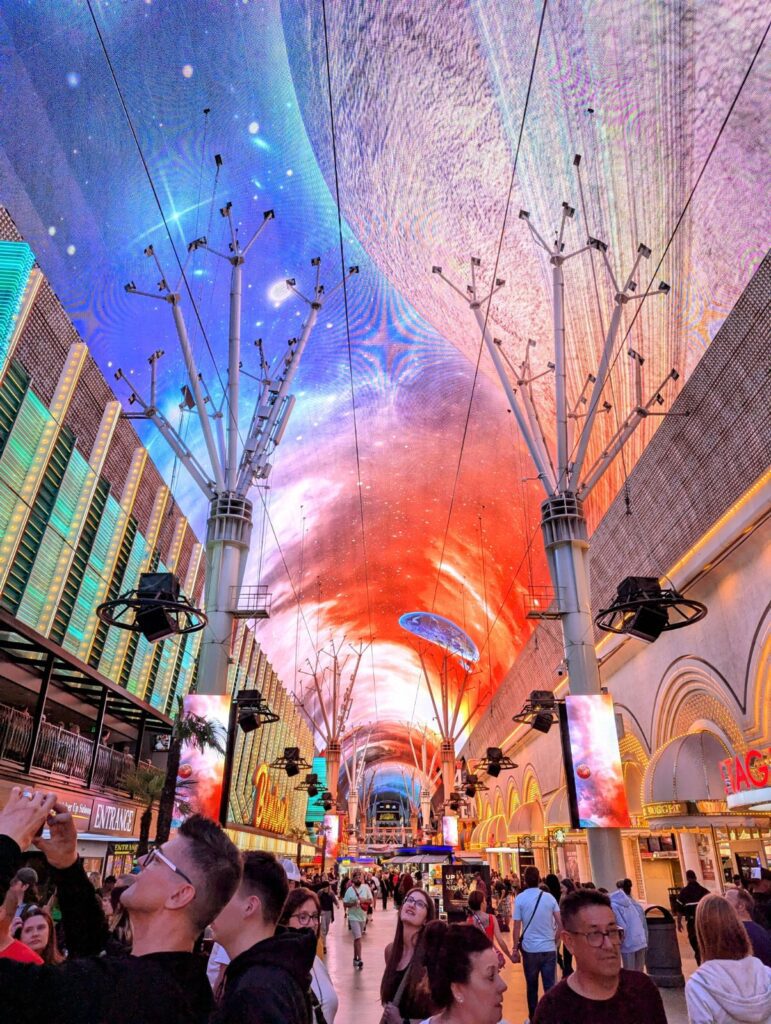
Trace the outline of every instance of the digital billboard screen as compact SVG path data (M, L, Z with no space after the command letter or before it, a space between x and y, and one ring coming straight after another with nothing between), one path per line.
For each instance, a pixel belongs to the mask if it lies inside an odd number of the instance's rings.
M609 827L630 827L631 823L627 804L613 704L610 694L568 696L560 707L560 723L572 828Z
M230 695L188 694L184 699L183 711L184 717L193 716L208 721L214 728L220 750L213 746L200 747L190 742L183 744L178 771L173 823L176 828L190 814L199 813L214 820L219 820L221 803L231 699Z

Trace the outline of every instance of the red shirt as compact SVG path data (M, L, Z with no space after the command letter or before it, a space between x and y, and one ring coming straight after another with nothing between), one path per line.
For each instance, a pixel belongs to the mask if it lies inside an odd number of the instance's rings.
M18 962L36 964L44 964L42 958L25 944L17 940L12 940L8 946L0 951L0 958L7 958Z
M645 973L621 969L617 991L609 1000L593 1000L582 996L571 989L566 978L548 992L540 999L532 1024L668 1024L661 997L655 984Z

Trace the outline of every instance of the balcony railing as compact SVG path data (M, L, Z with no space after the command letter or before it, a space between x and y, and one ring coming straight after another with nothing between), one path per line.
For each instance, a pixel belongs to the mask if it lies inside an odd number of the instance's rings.
M36 769L83 783L87 783L93 748L93 741L61 726L43 721L32 767ZM8 706L0 704L0 759L24 764L32 744L33 719L29 714ZM94 772L93 785L102 788L124 788L122 782L126 774L135 767L133 755L117 751L110 747L100 743Z

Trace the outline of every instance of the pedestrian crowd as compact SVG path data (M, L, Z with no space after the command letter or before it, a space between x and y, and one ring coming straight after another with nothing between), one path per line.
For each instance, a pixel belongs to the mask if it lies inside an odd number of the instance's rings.
M416 875L354 869L348 878L304 873L295 864L258 850L241 854L220 827L198 814L187 819L172 838L139 859L135 873L121 878L88 878L77 852L77 835L72 817L56 795L15 788L0 815L0 974L2 1019L19 1024L292 1024L334 1024L339 999L323 958L335 910L345 915L352 942L354 970L363 970L362 939L379 900L385 910L392 896L398 911L393 941L385 947L379 1009L370 1018L383 1024L500 1024L506 985L499 971L506 960L522 965L531 1024L667 1024L659 989L646 972L647 918L629 879L620 879L613 893L527 868L522 878L493 876L490 893L480 873L461 894L466 904L464 924L437 920L437 905ZM771 874L762 874L754 894L737 878L724 896L708 893L690 870L676 901L678 928L685 924L699 966L685 984L689 1024L769 1024L771 1020ZM56 899L41 901L37 873L21 857L34 844L44 855ZM214 943L207 959L203 951L207 938Z

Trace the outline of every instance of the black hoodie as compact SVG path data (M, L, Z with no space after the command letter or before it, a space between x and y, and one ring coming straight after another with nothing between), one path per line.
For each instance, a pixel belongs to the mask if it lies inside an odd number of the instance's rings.
M310 986L310 973L315 958L317 937L310 929L292 929L279 927L274 935L257 943L236 957L226 968L224 992L220 1006L213 1016L212 1024L307 1024L311 1021Z

